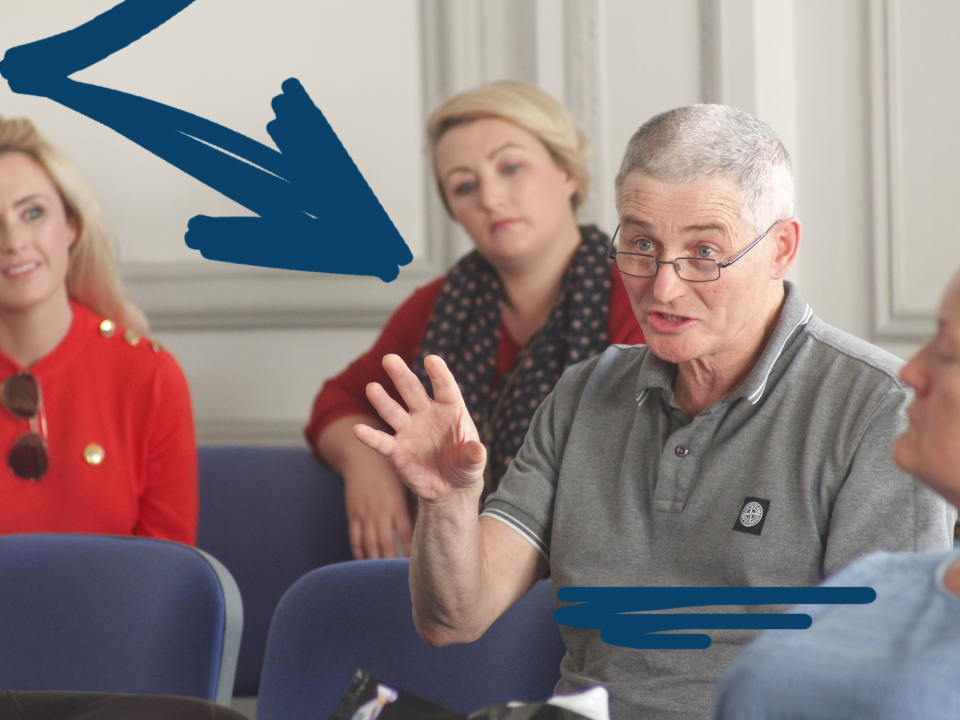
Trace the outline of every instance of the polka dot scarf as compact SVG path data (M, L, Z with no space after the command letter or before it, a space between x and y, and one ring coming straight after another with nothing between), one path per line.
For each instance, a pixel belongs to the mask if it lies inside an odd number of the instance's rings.
M496 487L521 445L534 412L555 385L565 368L602 352L608 345L608 317L611 280L611 262L606 255L609 239L594 226L581 227L582 241L565 273L558 301L546 323L523 348L514 366L492 389L491 380L496 369L501 327L502 284L494 268L476 251L469 253L451 269L441 290L423 340L414 370L432 395L432 388L422 364L428 354L440 355L451 369L488 452L484 496Z

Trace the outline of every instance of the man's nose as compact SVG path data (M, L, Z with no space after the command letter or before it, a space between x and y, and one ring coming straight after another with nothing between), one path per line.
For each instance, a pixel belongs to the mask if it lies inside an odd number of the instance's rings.
M654 281L654 295L657 301L663 303L668 303L684 294L686 287L685 281L679 276L673 263L667 263L658 265L658 271Z

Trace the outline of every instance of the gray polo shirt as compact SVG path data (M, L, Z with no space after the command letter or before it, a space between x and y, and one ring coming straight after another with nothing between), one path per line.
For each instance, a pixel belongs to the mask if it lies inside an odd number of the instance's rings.
M890 457L891 442L904 428L909 391L898 378L898 358L821 322L789 283L779 322L758 363L738 389L691 419L673 401L672 385L677 366L658 359L646 346L612 346L599 356L569 368L533 418L525 443L482 514L504 521L530 540L548 560L554 589L570 586L811 586L862 553L873 549L918 550L950 547L955 512L933 492L895 467ZM707 650L635 650L602 643L599 631L561 626L567 650L557 691L565 694L603 682L611 694L611 718L692 718L710 716L715 681L743 644L757 634L751 631L708 631L714 642ZM746 608L690 609L686 612L740 612Z

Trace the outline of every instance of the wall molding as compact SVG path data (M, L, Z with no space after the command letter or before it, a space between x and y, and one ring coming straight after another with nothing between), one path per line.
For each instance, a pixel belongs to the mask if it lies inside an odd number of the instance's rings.
M201 262L144 262L123 264L121 274L132 296L148 316L153 330L240 329L351 327L379 327L410 293L442 272L436 264L417 260L402 269L399 277L391 283L385 283L376 278L325 274L252 267L205 260Z
M595 223L604 228L613 228L617 223L609 163L608 87L605 52L605 26L606 0L563 0L564 101L567 108L591 141L591 151L588 161L588 169L592 180L588 200L578 211L578 220L583 224Z
M721 23L721 0L699 0L698 7L699 19L700 71L700 101L704 103L722 103L723 91L723 65Z
M198 445L245 445L306 448L307 444L303 434L304 421L294 420L196 420L196 436Z
M484 53L482 17L477 0L452 3L445 0L420 0L422 43L422 73L423 83L422 118L424 123L432 110L445 99L456 93L483 82ZM429 153L424 152L425 206L426 224L431 263L437 270L434 276L441 274L459 257L472 247L464 232L450 216L438 195Z
M134 299L142 306L155 330L369 327L379 327L414 289L439 276L472 245L463 230L450 218L437 195L429 157L425 152L423 162L425 237L425 254L400 271L398 279L390 283L371 278L278 270L207 261L131 262L122 264L121 273ZM422 120L442 100L459 91L506 76L537 81L537 51L515 47L518 35L503 28L537 27L539 13L550 13L550 27L562 26L563 84L565 102L593 142L589 168L593 179L613 176L608 165L608 112L605 49L605 0L559 0L557 5L531 0L419 0L421 43ZM611 227L615 223L612 187L595 180L587 203L580 213L581 220Z
M441 275L470 244L445 210L436 193L430 161L425 152L423 162L425 230L425 254L401 269L399 278L388 284L375 278L271 269L210 261L136 262L121 263L121 274L133 298L142 307L155 330L369 327L381 327L392 312L415 288ZM422 111L421 123L433 107L464 84L468 87L480 82L484 53L480 4L475 0L461 4L435 0L420 0Z
M899 0L871 0L869 7L868 41L869 51L871 154L871 174L873 257L874 340L906 342L924 340L935 328L935 311L921 312L907 309L901 277L904 269L900 260L904 239L902 220L903 214L903 196L901 186L903 152L900 91L901 73L899 54L901 49L898 20L902 8Z

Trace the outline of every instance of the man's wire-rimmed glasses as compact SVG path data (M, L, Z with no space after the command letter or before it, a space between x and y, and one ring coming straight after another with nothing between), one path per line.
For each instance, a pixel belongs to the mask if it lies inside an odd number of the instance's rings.
M607 256L614 260L621 273L636 277L655 277L661 265L669 264L673 265L679 277L690 282L708 282L720 279L720 270L731 265L741 258L761 241L782 220L778 219L750 245L733 259L724 264L709 258L699 258L679 257L672 261L662 261L653 256L639 253L623 252L615 250L615 241L620 228L619 224L611 241Z

